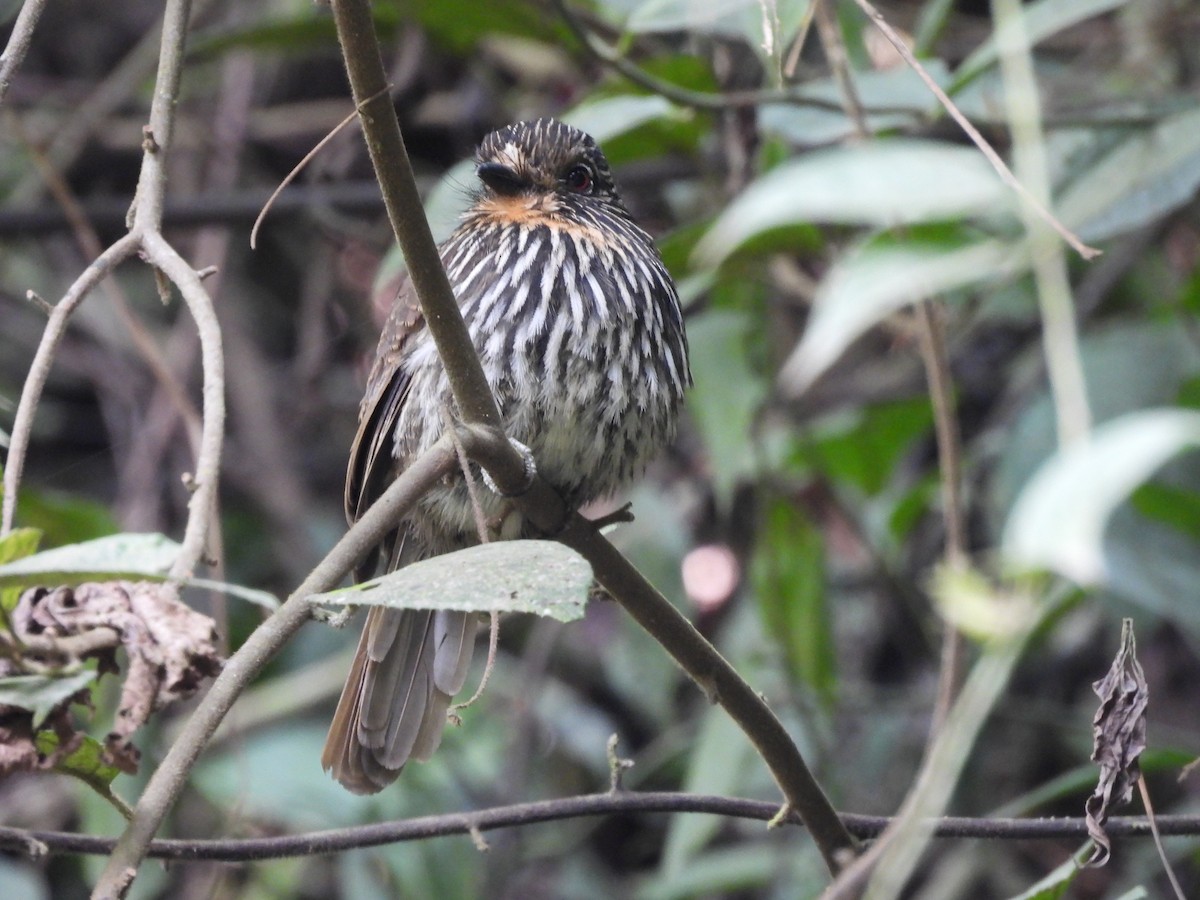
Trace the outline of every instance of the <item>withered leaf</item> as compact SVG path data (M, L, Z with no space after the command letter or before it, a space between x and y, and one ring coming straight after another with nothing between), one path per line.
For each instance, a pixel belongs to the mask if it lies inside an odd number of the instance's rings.
M1132 619L1123 619L1121 645L1107 676L1092 686L1101 701L1093 720L1094 747L1091 759L1100 765L1099 783L1085 804L1087 829L1096 846L1085 866L1103 866L1111 855L1111 842L1103 828L1111 808L1128 803L1140 775L1139 758L1146 746L1146 711L1148 703L1148 690L1143 671L1136 658L1136 647Z
M155 712L177 700L190 696L204 680L219 672L222 663L216 649L216 632L212 620L182 604L173 585L149 582L108 581L25 591L11 617L13 628L22 639L77 641L102 629L109 641L96 643L85 655L99 658L101 671L117 671L111 640L114 631L128 661L115 723L105 742L104 761L127 772L135 772L139 754L129 738ZM34 767L35 758L30 755L33 722L10 724L9 768ZM65 717L54 721L63 748L76 748L70 729L64 729L66 709L64 703L54 709ZM14 707L0 707L0 711L24 712ZM45 767L45 760L36 760L39 767ZM0 746L0 761L5 757Z

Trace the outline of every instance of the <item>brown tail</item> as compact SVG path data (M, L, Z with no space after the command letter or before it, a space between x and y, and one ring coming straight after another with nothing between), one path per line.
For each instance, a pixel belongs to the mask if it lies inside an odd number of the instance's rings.
M409 758L424 761L436 750L442 735L451 698L462 689L471 660L477 623L475 615L459 612L374 608L370 611L325 744L321 763L346 789L359 794L376 793L396 779Z

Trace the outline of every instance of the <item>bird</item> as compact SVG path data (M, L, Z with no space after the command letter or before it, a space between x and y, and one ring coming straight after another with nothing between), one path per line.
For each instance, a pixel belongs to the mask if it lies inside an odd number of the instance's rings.
M483 137L475 159L478 182L471 204L439 253L509 438L527 449L538 472L573 509L612 494L635 480L675 435L686 390L692 384L685 329L677 290L651 236L634 221L618 194L608 161L592 136L552 117L510 124ZM325 744L321 765L352 793L374 794L394 781L409 760L427 760L440 744L451 699L466 683L479 617L463 612L372 607L369 611ZM346 518L354 523L404 468L439 439L453 401L449 381L411 285L404 283L386 318L359 411L359 426L350 450L345 490ZM458 473L433 487L354 575L358 579L479 543L465 474ZM480 506L500 539L540 537L510 501L484 484L478 490Z

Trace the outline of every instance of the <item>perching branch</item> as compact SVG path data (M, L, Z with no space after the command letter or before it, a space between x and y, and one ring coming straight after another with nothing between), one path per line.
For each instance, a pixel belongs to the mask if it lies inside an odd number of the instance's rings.
M525 491L526 474L522 458L496 430L500 417L423 215L420 200L394 111L382 92L386 82L369 5L365 0L334 0L333 11L354 96L390 218L427 322L449 376L454 397L465 424L476 427L476 439L467 449L473 459L483 464L502 491L514 494L522 514L544 533L553 535L588 559L599 582L671 655L714 701L721 704L747 735L765 761L784 794L787 807L795 810L808 826L830 870L836 872L855 851L855 844L809 771L793 741L769 707L689 621L583 518L568 511L555 491L540 477ZM481 433L479 425L493 432L491 437Z

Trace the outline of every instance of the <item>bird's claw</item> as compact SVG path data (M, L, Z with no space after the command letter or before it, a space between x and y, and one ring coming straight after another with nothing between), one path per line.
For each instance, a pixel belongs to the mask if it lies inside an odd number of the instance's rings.
M482 469L482 477L485 484L491 491L502 497L511 498L520 496L527 492L532 486L537 475L537 469L533 454L529 447L512 437L507 437L509 443L517 452L521 456L524 470L522 483L518 490L509 492L504 491L495 483L486 469Z

